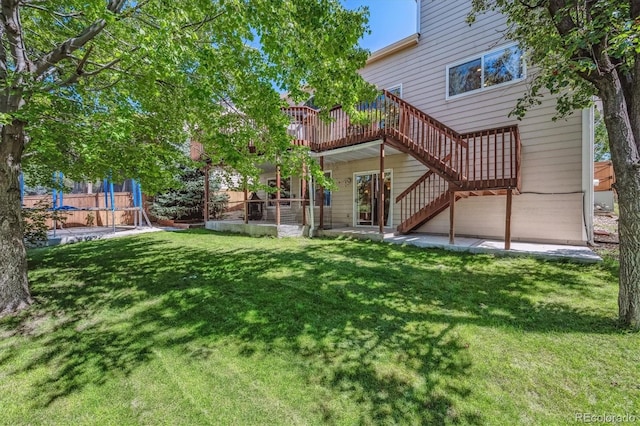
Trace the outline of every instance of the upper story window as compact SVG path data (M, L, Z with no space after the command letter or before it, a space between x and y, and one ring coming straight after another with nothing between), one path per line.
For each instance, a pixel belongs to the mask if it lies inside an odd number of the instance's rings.
M386 90L391 93L401 98L402 98L402 84L398 84L398 85L388 87Z
M447 66L447 99L466 93L480 91L493 86L519 81L525 78L525 70L522 51L517 45L510 45L466 60L462 62Z
M381 93L374 101L370 102L369 101L363 102L357 105L357 109L361 111L364 110L374 109L381 108L384 104L385 96ZM385 90L398 97L402 99L402 84L398 84L393 86L388 86Z

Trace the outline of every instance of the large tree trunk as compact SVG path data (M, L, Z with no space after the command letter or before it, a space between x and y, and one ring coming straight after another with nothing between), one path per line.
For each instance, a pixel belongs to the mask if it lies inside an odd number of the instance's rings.
M627 111L637 109L627 104L620 82L614 71L597 85L603 102L604 118L609 136L612 160L614 168L620 213L619 218L620 262L619 295L618 299L619 309L619 318L622 325L635 329L640 329L640 157L633 130L635 121L640 119L630 115Z
M0 146L0 315L16 311L28 306L32 302L28 286L27 273L26 251L23 239L23 229L19 183L20 161L24 144L24 123L16 122L9 125L2 126Z
M619 210L620 260L620 284L618 301L619 307L619 315L621 323L634 329L640 329L640 175L637 170L624 170L621 175L618 167L615 171L618 191Z

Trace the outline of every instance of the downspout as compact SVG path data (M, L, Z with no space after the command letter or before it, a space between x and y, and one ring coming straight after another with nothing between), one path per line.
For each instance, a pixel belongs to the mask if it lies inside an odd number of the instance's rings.
M315 194L315 188L313 182L313 176L310 174L309 187L310 210L309 217L309 238L313 238L313 233L315 225L314 214L315 198L314 200Z
M593 246L594 242L593 224L594 210L594 122L594 106L582 110L582 187L584 195L583 202L583 207L586 237L587 243Z
M416 32L419 36L421 33L421 6L422 0L416 0L417 6L416 21Z

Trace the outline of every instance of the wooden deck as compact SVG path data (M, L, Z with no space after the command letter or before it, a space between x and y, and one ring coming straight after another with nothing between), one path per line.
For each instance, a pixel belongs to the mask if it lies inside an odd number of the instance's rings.
M391 93L385 91L374 101L358 105L359 119L351 119L341 107L332 108L329 121L321 121L317 111L308 107L292 107L285 110L292 120L288 130L297 145L309 146L312 151L323 152L378 140L412 156L426 166L428 171L395 199L401 206L401 223L397 231L410 232L450 206L452 200L469 196L519 193L521 185L521 143L517 125L487 129L461 134Z
M517 125L460 134L394 95L385 91L375 102L361 105L357 108L367 121L355 124L341 107L335 108L329 113L330 122L321 121L317 111L307 107L290 107L285 112L293 119L288 131L294 138L294 144L309 146L314 152L323 152L382 139L395 148L412 155L436 173L453 182L462 190L468 190L518 188L521 150Z

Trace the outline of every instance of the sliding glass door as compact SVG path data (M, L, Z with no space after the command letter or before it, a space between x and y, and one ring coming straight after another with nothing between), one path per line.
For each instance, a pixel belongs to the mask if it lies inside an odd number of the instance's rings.
M366 173L355 173L354 178L355 210L354 215L354 226L378 226L379 222L379 215L380 173L364 172ZM385 171L385 176L383 185L384 191L384 214L383 223L387 226L391 226L391 214L390 210L391 202L391 171Z

